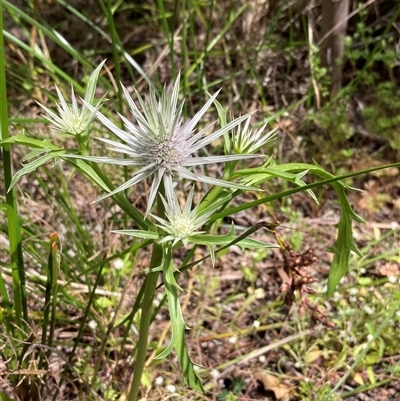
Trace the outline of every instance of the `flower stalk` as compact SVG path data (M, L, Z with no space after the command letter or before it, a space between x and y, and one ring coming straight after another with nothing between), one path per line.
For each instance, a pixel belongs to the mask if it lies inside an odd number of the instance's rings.
M137 354L135 360L134 372L128 396L126 401L136 401L138 397L139 392L147 355L149 332L152 321L153 309L153 302L156 291L158 279L160 272L153 270L162 264L163 256L163 248L155 242L152 249L152 254L150 262L150 271L147 276L144 284L145 288L143 297L139 333L139 337L137 345ZM164 190L162 184L159 189L157 205L157 212L158 216L163 217L165 216L165 210L163 202L161 200L161 195Z
M127 399L127 401L136 401L138 396L147 355L149 331L151 323L153 308L153 302L156 290L159 274L158 270L157 272L152 271L148 273L145 282L145 289L143 298L139 333L139 337L137 345L137 351L134 368L134 374L132 379L131 386ZM162 247L154 243L150 265L150 269L160 266L162 262Z

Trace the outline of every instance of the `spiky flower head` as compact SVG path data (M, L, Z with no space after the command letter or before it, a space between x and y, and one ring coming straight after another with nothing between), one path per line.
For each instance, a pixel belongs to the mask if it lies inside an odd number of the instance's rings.
M265 134L264 131L267 124L265 124L257 130L252 129L250 126L250 120L251 116L248 116L245 122L243 128L241 123L236 128L233 135L233 146L235 153L240 154L252 154L257 152L265 145L271 141L277 139L277 133L276 135L277 128L272 130Z
M113 191L98 199L102 200L134 185L148 177L153 176L146 214L150 211L155 200L158 188L163 180L167 199L174 197L172 178L177 176L184 178L209 184L244 190L255 190L255 188L214 178L197 173L187 169L196 166L256 157L259 155L228 155L201 157L196 156L198 151L238 125L242 121L246 119L248 115L237 118L222 128L212 132L214 122L196 132L196 125L214 101L218 93L214 94L194 117L185 122L182 115L183 102L178 106L180 77L178 76L173 86L166 87L159 98L151 87L149 97L143 99L136 91L137 103L134 102L127 89L122 87L136 123L130 122L126 117L119 115L127 130L122 130L92 106L87 105L93 112L97 112L98 119L125 143L121 144L115 141L103 138L97 138L111 146L110 150L125 154L127 158L103 157L85 157L85 159L100 162L125 166L136 166L140 167L129 180Z
M71 84L71 104L68 103L57 86L56 87L59 103L56 103L58 114L54 112L45 106L38 102L39 105L47 112L48 116L44 115L42 116L51 123L53 128L61 132L75 136L80 135L86 132L93 121L99 108L101 107L104 98L100 99L93 105L96 86L99 73L106 60L104 60L95 70L89 79L85 94L84 105L80 108L78 105L73 86Z
M189 237L196 234L202 234L202 231L196 231L206 223L208 219L215 211L214 209L199 215L198 209L199 203L192 209L194 191L194 187L193 185L182 210L180 206L177 197L175 196L167 201L162 197L161 198L165 208L165 215L168 220L166 220L156 215L151 214L151 216L159 222L158 226L167 234L160 242L160 243L172 241L172 247L180 241L186 246L188 245Z

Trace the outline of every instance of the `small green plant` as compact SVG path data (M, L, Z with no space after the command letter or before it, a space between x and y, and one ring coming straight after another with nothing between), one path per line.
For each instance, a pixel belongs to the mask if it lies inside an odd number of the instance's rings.
M243 379L241 378L234 378L232 385L232 389L230 390L226 389L219 393L217 397L218 401L234 401L238 400L238 398L242 393L245 388L245 384Z
M327 71L327 68L322 65L320 53L320 49L311 43L310 56L310 70L312 79L315 85L318 85L318 96L327 97L329 94L330 83L331 84L329 75Z
M331 391L331 386L327 384L320 386L316 387L315 383L308 381L301 381L299 388L299 395L301 401L317 400L332 401L342 401L342 398L338 394L334 395L328 395Z
M377 83L375 92L370 98L370 105L363 109L363 115L365 118L365 124L369 132L373 135L377 135L383 139L387 140L391 148L396 150L400 150L400 138L398 134L398 128L400 124L400 116L398 112L400 105L400 91L395 83L391 81Z
M349 123L348 112L349 103L352 96L352 91L351 87L347 87L341 90L339 94L333 99L328 102L330 87L330 78L325 67L322 67L319 49L312 45L312 50L310 60L310 67L313 86L313 90L315 94L315 109L307 117L309 121L313 121L319 129L323 131L325 135L311 133L311 138L317 149L325 149L327 144L326 139L326 135L330 139L329 143L338 148L338 152L327 152L330 162L338 158L348 157L348 155L342 155L339 149L341 144L350 137L353 133L352 127Z
M360 4L358 16L359 20L352 36L345 37L345 56L357 73L354 81L350 85L354 86L359 85L365 94L364 99L365 106L361 111L365 121L365 126L370 136L379 138L388 142L392 149L400 150L400 145L397 128L399 123L398 110L400 103L400 92L397 88L394 68L399 64L399 58L396 49L396 44L393 38L382 33L383 27L378 24L374 28L366 23L368 13L367 9Z
M317 110L308 114L308 120L315 122L318 129L318 134L311 133L311 139L318 149L326 149L326 135L330 138L329 144L335 146L335 152L325 151L327 162L335 162L339 160L347 160L354 153L354 149L349 148L347 140L351 137L360 132L378 143L387 142L392 149L399 150L400 146L397 128L399 124L398 110L400 103L400 93L397 87L395 72L399 59L394 38L386 34L389 28L381 22L372 24L368 23L372 9L365 7L363 3L359 3L356 16L358 21L353 28L349 28L349 33L344 39L344 56L341 62L351 66L352 74L350 82L329 101L320 103L318 95L322 98L326 95L329 87L329 81L326 77L326 71L321 65L318 49L311 47L310 56L310 66L313 89L316 95ZM393 16L393 22L400 15L400 11L396 10ZM347 70L347 77L351 76Z

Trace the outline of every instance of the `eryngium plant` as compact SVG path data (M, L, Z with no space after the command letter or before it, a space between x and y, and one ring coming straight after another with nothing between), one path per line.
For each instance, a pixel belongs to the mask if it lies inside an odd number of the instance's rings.
M76 136L82 135L88 131L95 117L97 112L102 105L104 97L94 103L94 99L98 75L105 62L105 59L96 69L89 80L85 95L83 107L79 107L77 99L76 99L73 86L71 86L71 104L68 103L57 86L55 86L58 95L59 103L56 103L57 109L57 113L38 102L39 105L45 110L48 115L43 115L51 124L52 128L65 134Z
M307 173L315 174L333 185L338 194L343 213L338 224L338 238L333 248L334 258L328 282L328 293L332 293L341 278L347 271L350 251L357 251L352 236L352 220L361 220L352 210L345 196L346 185L317 165L294 163L279 165L270 157L267 161L262 157L265 144L275 137L275 131L264 133L265 125L256 130L250 127L250 115L246 114L226 124L226 112L216 100L217 93L210 97L192 118L183 118L183 101L179 102L179 75L172 86L165 87L160 97L151 88L149 96L144 98L135 91L136 100L123 88L133 119L120 115L126 129L121 129L109 118L99 111L103 99L93 101L98 77L103 62L90 77L82 108L81 110L72 92L72 105L67 103L60 90L56 89L59 97L58 114L45 107L56 130L76 136L79 149L64 149L51 144L47 139L43 141L17 134L6 142L24 144L35 149L25 158L31 160L14 176L11 186L24 174L31 172L52 159L69 163L107 193L99 199L110 197L120 206L135 229L116 230L120 233L138 238L142 241L134 246L136 250L152 244L152 255L146 278L133 307L132 316L142 309L133 377L127 400L136 401L147 356L147 344L153 309L153 301L158 284L164 284L172 327L170 344L157 357L162 358L175 350L187 383L193 388L204 389L185 345L185 323L179 300L179 294L182 290L177 281L180 273L208 258L214 263L217 253L234 244L246 249L277 246L269 243L248 238L255 231L269 225L261 222L237 236L234 224L228 233L215 232L219 226L213 223L241 211L305 190L316 200L311 188L317 184L306 185L302 178ZM123 158L89 155L89 147L93 117L97 119L122 141L97 138L110 145L110 150L124 154ZM263 183L278 178L293 184L294 188L241 204L238 196L245 190L261 190ZM140 212L126 199L124 191L146 179L152 179L146 211ZM97 163L107 163L129 168L131 178L116 189ZM221 178L214 178L198 172L196 166L222 162L227 166ZM197 128L201 119L213 104L217 107L221 127L215 128L216 122ZM201 156L208 153L206 147L223 135L225 155ZM195 202L195 188L193 184L185 202L186 181L200 182L209 189ZM205 245L210 253L199 260L190 261L198 245ZM185 247L187 256L179 265L173 260L173 250ZM250 168L240 169L243 161L255 158L261 160ZM161 271L163 280L158 280ZM155 204L158 211L152 211ZM235 154L230 154L232 148Z
M113 191L97 199L101 200L133 186L148 177L152 176L152 184L150 189L146 213L149 213L154 203L161 180L163 182L167 199L174 199L173 179L181 178L219 186L244 190L255 190L255 188L207 176L189 168L197 167L201 165L248 159L260 156L252 154L243 154L223 155L200 157L197 152L237 126L250 116L246 114L213 132L214 122L197 131L196 126L212 104L218 93L214 94L206 103L192 118L185 121L182 115L184 102L178 105L179 97L180 78L179 74L174 84L164 89L160 97L150 87L150 95L143 99L135 89L137 104L132 98L127 89L123 87L124 94L130 107L131 114L134 118L134 123L124 116L120 115L126 130L122 130L103 114L87 103L87 106L107 128L111 130L123 143L103 138L97 138L111 146L110 150L124 154L126 158L108 157L91 157L86 159L91 161L140 168L132 173L132 178Z

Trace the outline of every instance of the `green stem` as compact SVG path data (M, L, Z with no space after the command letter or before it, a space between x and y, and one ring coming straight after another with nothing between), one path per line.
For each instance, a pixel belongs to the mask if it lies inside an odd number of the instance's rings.
M22 337L26 331L28 318L24 266L23 259L20 218L18 210L14 187L12 190L6 193L6 209L8 228L9 250L11 262L13 289L13 296L15 315L11 316L10 299L5 291L5 285L2 278L0 278L0 288L3 301L7 306L6 311L8 319L13 319L15 324L19 329L17 331L18 337ZM3 24L2 1L0 1L0 141L9 139L8 118L8 112L6 86L5 63L3 28ZM4 179L5 188L9 188L12 180L12 160L9 144L2 144ZM6 324L6 330L12 332L13 330L13 325Z
M110 31L110 35L112 42L112 51L114 64L115 68L114 70L116 83L118 88L117 92L118 100L118 113L123 115L123 108L122 85L120 60L118 48L123 46L122 45L115 26L114 19L112 4L111 0L107 0L104 8L107 18ZM124 179L125 183L129 179L128 174L128 169L126 165L123 168ZM129 216L126 214L124 214L124 228L127 229L129 222ZM123 124L121 120L121 127L123 130ZM126 154L124 154L124 158L128 158ZM127 194L127 190L124 190L125 194Z
M151 321L153 306L153 301L156 290L158 280L159 272L153 272L148 274L145 286L146 284L142 306L142 311L140 323L139 338L137 346L137 355L135 361L134 373L129 394L126 401L136 401L138 396L139 391L147 354L148 338ZM154 244L150 267L151 268L160 266L162 262L162 248L158 245Z
M160 245L153 243L152 255L150 263L150 272L147 276L144 284L145 286L143 298L139 333L139 337L137 345L137 353L136 357L133 377L130 390L126 401L137 401L138 394L140 389L141 380L146 360L148 344L149 331L153 314L153 300L156 292L158 279L160 273L158 271L154 272L152 270L157 267L161 266L163 258L163 249ZM160 195L165 195L164 185L161 182L157 199L157 212L158 216L165 217L165 211L163 203L161 200Z
M203 211L204 210L208 207L212 205L215 200L225 188L220 186L214 186L205 196L199 206L199 212ZM225 172L221 178L223 180L227 181L231 181L234 170L230 168L229 170Z
M159 15L161 15L163 26L164 32L168 42L171 66L172 72L172 76L176 77L175 51L174 53L174 29L170 31L167 19L167 14L164 5L164 0L157 0L157 7L159 11ZM174 13L174 17L172 20L175 25L176 13L176 7ZM175 2L175 6L177 6L178 2Z
M82 155L87 156L89 155L89 133L88 131L84 132L84 133L76 135L76 140L80 149Z

